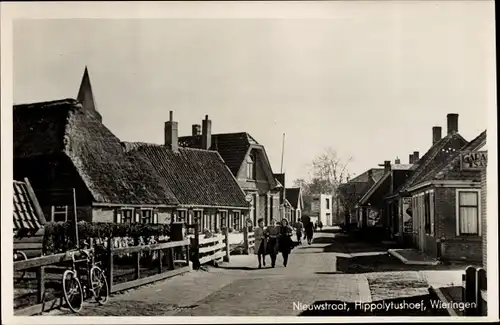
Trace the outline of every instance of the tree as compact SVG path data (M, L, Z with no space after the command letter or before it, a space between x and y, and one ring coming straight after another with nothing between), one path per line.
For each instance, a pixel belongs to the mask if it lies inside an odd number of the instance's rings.
M345 161L341 159L335 150L331 147L326 149L324 153L318 156L314 159L309 167L311 176L309 180L299 179L294 182L294 186L300 186L306 195L319 194L329 194L333 196L333 204L336 208L337 219L340 214L340 205L341 207L339 188L342 183L346 182L350 175L347 169L348 164L353 158L351 157Z

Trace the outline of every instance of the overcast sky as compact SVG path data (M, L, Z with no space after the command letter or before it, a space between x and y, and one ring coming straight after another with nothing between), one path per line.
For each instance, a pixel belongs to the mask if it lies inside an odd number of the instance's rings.
M15 21L13 30L14 100L15 104L72 97L76 97L84 66L88 66L97 104L106 126L123 141L163 142L163 123L172 109L179 124L179 135L189 135L192 124L200 123L206 113L210 116L214 133L247 131L265 147L275 173L280 171L282 134L286 132L284 166L289 187L295 178L308 176L304 166L328 147L333 147L345 159L354 157L348 169L356 175L398 156L407 164L409 152L420 151L421 157L430 146L432 125L441 125L446 134L446 113L459 113L459 132L469 141L487 127L486 110L496 108L495 78L494 17L492 2L451 1L441 2L359 2L355 7L339 1L333 5L339 14L335 19L213 19L33 20Z

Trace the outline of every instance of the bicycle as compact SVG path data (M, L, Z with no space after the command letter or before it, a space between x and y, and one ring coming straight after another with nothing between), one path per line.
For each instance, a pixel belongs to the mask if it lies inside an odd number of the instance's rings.
M67 270L63 274L63 290L65 302L71 311L77 313L82 309L83 301L89 296L93 297L99 305L103 305L107 303L109 296L109 287L104 273L101 269L95 262L94 255L84 250L77 251L85 257L79 260L75 260L75 252L71 253L72 268ZM82 286L80 279L81 277L80 272L78 272L76 264L80 262L86 262L85 274L87 275L85 285Z

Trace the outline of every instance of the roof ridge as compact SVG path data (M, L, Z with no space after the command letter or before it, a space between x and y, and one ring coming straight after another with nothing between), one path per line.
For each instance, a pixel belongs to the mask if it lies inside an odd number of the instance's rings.
M445 146L447 144L451 142L454 137L458 137L462 139L467 142L457 131L453 133L449 134L436 143L427 151L432 153L423 164L419 164L419 165L415 170L413 175L409 178L407 183L405 183L402 189L406 189L417 182L419 178L427 176L430 172L430 170L427 174L421 175L429 164L434 161L437 156ZM439 150L432 150L437 149Z
M482 141L479 143L475 143L480 140L484 137L484 140L486 140L486 130L484 130L475 138L468 143L463 146L456 154L456 155L451 156L442 166L444 167L438 166L438 168L440 168L439 172L432 178L437 179L441 179L444 175L447 172L453 169L454 165L459 158L460 160L460 152L463 151L475 150L476 149L481 145ZM470 149L471 146L475 146L471 148ZM426 176L430 174L429 172Z
M19 108L36 107L40 107L40 106L44 107L56 105L66 104L70 104L75 105L80 103L79 101L73 98L63 98L65 99L51 100L52 101L35 102L19 104L14 104L13 107L14 109Z

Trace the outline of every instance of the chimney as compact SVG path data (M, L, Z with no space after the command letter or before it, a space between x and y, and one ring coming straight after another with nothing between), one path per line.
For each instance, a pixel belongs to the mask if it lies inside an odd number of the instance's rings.
M193 124L195 125L192 125L192 136L197 136L201 134L201 125L197 124Z
M414 162L413 154L409 154L409 164L413 164Z
M391 170L391 161L384 161L384 171L387 172Z
M419 153L418 151L414 151L413 156L413 163L417 163L419 160Z
M367 175L368 173L368 178L371 179L373 178L373 173L372 169L369 169Z
M165 122L165 130L164 128L165 136L165 146L169 147L170 149L174 151L178 151L178 123L173 121L173 111L169 111L169 121Z
M396 156L395 163L396 164L401 164L401 162L399 158L397 157Z
M442 128L439 126L434 126L432 129L432 143L433 145L439 141L441 140L442 136Z
M459 115L455 113L451 113L447 115L447 125L448 131L447 129L447 134L450 134L458 132L458 117Z
M208 115L206 115L204 120L202 122L202 149L209 150L211 146L211 120L208 119Z

